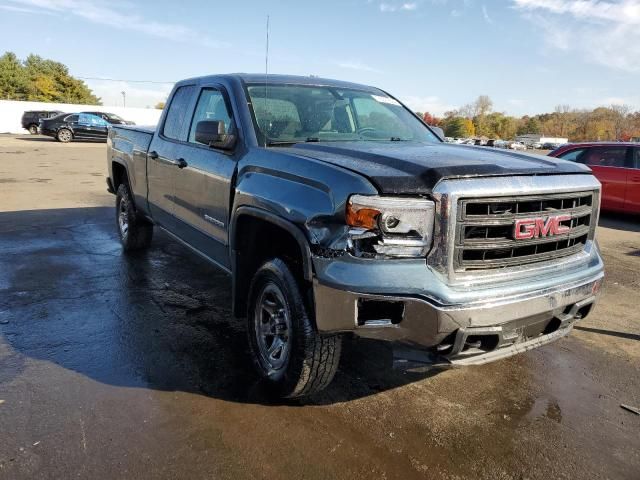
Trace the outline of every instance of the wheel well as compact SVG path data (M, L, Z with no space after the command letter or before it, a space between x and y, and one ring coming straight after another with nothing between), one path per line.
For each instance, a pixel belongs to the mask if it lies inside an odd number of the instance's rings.
M242 317L246 315L247 301L250 284L254 274L263 263L273 258L281 258L287 265L298 282L304 298L310 290L311 283L305 279L305 263L301 246L295 236L288 230L267 220L246 214L237 219L234 234L235 241L234 248L235 265L234 270L233 309L235 316Z
M113 188L116 193L118 189L122 183L129 184L128 179L126 168L121 164L117 162L112 162Z

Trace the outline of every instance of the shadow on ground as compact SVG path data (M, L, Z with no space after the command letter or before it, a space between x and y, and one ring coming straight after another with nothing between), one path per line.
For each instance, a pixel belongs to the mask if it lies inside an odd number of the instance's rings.
M636 215L610 212L601 212L598 226L621 231L636 232L640 232L640 215Z
M0 368L0 384L21 374L28 358L51 362L107 384L122 386L193 392L231 401L271 404L270 396L253 371L248 354L244 322L233 319L230 310L230 278L158 231L150 251L132 255L123 255L116 236L113 208L104 207L0 213L0 299L0 343L7 343L9 354ZM326 404L358 398L420 380L437 373L435 369L420 373L394 369L392 349L385 343L352 339L347 341L340 370L331 386L325 392L305 403Z

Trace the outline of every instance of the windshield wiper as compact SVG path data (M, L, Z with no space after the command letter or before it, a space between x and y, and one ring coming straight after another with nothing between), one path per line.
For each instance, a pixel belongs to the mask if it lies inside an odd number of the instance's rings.
M278 146L293 145L297 143L300 143L300 141L268 141L266 145L269 146Z
M403 141L409 141L406 139L404 139L400 137L392 137L391 136L390 141L394 141L398 142Z
M318 142L320 141L319 137L308 137L306 140L306 142Z

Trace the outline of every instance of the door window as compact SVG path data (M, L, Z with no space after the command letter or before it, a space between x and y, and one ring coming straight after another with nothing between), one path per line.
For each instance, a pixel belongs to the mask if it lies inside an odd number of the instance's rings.
M187 110L195 88L194 86L184 86L178 88L174 94L165 120L163 131L163 135L170 139L179 140L184 140L185 123L187 120Z
M586 149L577 149L564 153L558 157L564 160L576 162L585 150Z
M65 116L64 120L69 123L79 122L78 121L78 115L70 115L66 117Z
M197 123L204 120L215 120L224 122L225 128L225 132L229 133L232 124L230 115L225 101L221 91L213 89L203 89L198 100L191 126L189 134L188 141L192 143L196 143L195 138Z
M588 150L584 157L583 163L590 166L617 167L622 168L626 166L626 159L627 151L626 147L596 147Z
M106 127L108 124L104 119L96 115L88 114L78 114L78 122L82 125L90 126L95 127Z

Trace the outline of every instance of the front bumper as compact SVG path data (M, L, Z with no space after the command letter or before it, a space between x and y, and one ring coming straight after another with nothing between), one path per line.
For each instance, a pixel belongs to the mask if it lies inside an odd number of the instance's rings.
M395 265L396 276L387 276L387 290L392 293L384 293L383 277L376 270L390 267L355 261L351 258L334 259L329 264L323 259L315 258L316 276L314 283L315 313L318 329L322 332L351 332L359 336L399 342L416 347L429 349L454 364L479 364L505 357L551 342L567 334L575 322L588 314L598 298L604 274L599 252L594 248L588 261L569 269L559 266L557 274L546 279L531 278L505 284L449 288L434 275L430 275L427 266L413 264ZM359 285L355 292L353 280L356 276L369 286Z

